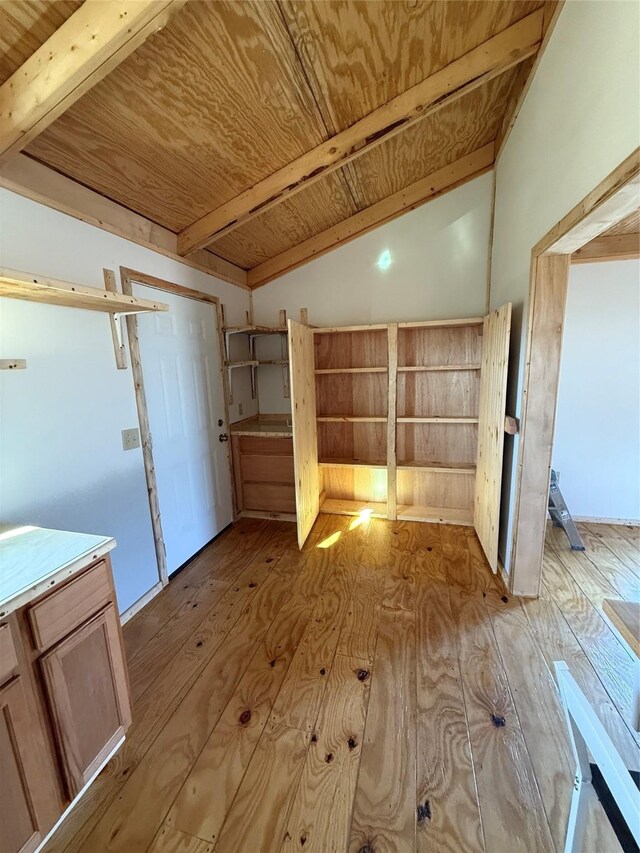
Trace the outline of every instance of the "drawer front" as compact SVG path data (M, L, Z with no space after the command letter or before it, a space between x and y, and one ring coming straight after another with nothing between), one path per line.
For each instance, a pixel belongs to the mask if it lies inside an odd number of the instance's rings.
M259 455L241 455L241 470L243 483L265 483L294 485L294 469L293 456Z
M243 493L244 509L251 510L270 512L295 513L296 509L294 486L266 484L243 484Z
M113 599L109 571L106 561L101 561L85 572L35 604L29 610L29 618L34 638L38 651L44 651L52 646L96 613Z
M284 456L288 455L293 456L293 442L292 438L272 438L245 436L241 436L239 442L240 454L266 455L270 454Z
M6 683L18 671L18 661L15 648L11 634L10 628L8 624L4 624L0 626L0 685Z

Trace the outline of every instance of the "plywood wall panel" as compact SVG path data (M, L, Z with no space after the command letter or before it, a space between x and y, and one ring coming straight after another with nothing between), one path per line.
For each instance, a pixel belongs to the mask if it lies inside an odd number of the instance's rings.
M387 498L387 475L384 469L371 469L364 467L357 468L323 468L323 489L327 499L384 502Z
M454 466L460 464L475 464L477 448L477 426L473 424L407 424L399 423L397 427L397 453L398 465L415 462L448 464Z
M386 464L387 427L385 423L358 423L320 422L318 426L318 455L321 460L350 460L358 462L368 462L380 464Z
M387 339L387 329L376 330L351 332L325 333L315 335L314 345L315 351L315 369L331 369L365 367L386 367L388 362Z
M479 365L481 361L482 345L482 325L445 328L400 328L398 343L398 367L407 366Z
M399 373L397 385L397 412L399 417L478 417L480 386L480 371L439 371L433 372Z
M336 374L316 375L316 403L318 416L344 415L349 416L370 416L387 417L388 380L387 373Z
M397 473L397 500L399 505L434 507L470 510L473 504L474 486L474 474L443 473L400 470Z

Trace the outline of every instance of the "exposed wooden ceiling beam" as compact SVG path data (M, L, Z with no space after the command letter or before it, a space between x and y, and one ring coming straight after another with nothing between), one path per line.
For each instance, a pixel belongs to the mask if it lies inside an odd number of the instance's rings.
M161 29L186 0L87 0L62 25L0 88L0 158L5 158L22 149L94 85L108 74L151 35Z
M414 183L317 235L249 270L248 283L251 288L258 287L376 228L442 194L451 190L489 170L494 162L494 143L492 142L446 167Z
M370 113L363 118L226 203L213 210L180 232L178 242L179 254L185 255L218 239L348 163L440 109L488 82L535 53L540 45L544 12L539 9L411 88Z
M596 237L572 254L571 263L580 263L606 261L640 259L640 234L625 234L623 235L603 235Z

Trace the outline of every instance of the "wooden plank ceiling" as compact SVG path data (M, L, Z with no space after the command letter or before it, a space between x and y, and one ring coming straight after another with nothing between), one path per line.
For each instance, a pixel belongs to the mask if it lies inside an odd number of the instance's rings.
M333 0L329 2L290 0L190 0L166 25L56 120L25 149L31 157L176 233L500 32L542 6L541 0L411 0ZM525 81L532 57L213 242L210 250L247 270L254 267L496 139L508 105ZM0 2L0 74L2 83L81 4L73 0L28 2Z

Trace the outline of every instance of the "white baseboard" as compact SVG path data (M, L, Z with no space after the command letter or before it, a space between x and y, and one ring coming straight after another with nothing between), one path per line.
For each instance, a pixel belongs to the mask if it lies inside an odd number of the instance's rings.
M163 589L163 585L161 581L158 582L120 615L121 624L123 625L137 613L159 593Z
M623 525L627 526L640 527L640 519L609 518L581 516L572 515L574 521L579 522L614 525Z

